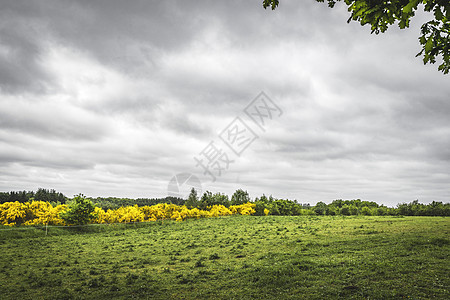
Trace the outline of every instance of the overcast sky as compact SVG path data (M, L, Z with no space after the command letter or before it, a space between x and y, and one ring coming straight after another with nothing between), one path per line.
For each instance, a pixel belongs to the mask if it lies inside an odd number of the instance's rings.
M69 196L80 193L90 196L145 197L165 197L171 177L187 172L201 181L202 189L231 195L238 187L247 190L253 198L264 193L279 198L295 199L303 203L330 202L335 199L357 199L375 201L389 206L418 199L422 202L450 201L450 77L437 71L437 65L425 65L414 55L420 51L418 40L420 25L431 17L423 13L413 18L410 30L402 30L392 27L384 34L371 35L369 27L353 23L347 25L348 13L341 2L333 9L314 1L282 1L277 11L263 10L261 0L247 1L38 1L0 0L0 191L53 188ZM207 165L207 154L212 155L215 148L219 152L206 170L194 158ZM245 112L259 107L260 116L253 114L254 122ZM262 90L268 98L258 98L252 103ZM237 155L232 147L241 147Z

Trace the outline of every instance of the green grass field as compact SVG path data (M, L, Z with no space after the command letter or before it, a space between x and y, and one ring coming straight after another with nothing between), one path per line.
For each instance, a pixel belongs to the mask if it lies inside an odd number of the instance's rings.
M269 216L265 217L236 216L175 222L170 221L124 225L99 225L82 228L49 228L47 236L44 229L0 230L0 271L1 299L179 299L339 299L450 299L450 217L359 217Z

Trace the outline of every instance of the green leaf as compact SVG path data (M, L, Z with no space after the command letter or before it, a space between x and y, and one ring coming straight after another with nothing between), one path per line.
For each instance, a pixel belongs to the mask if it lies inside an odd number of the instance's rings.
M426 37L424 36L422 36L419 38L420 44L425 44L426 42Z
M441 20L445 17L444 16L440 8L441 7L436 7L434 11L434 14L437 20Z
M410 14L412 11L414 7L416 10L419 0L412 0L414 1L410 1L407 5L403 7L402 11L404 12L402 13Z
M426 43L425 48L425 52L430 52L433 46L433 41L432 37L429 37Z

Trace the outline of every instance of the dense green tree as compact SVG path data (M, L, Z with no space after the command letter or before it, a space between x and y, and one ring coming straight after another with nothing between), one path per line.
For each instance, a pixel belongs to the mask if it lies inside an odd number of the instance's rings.
M255 215L258 216L264 216L264 209L266 209L267 208L266 203L260 200L254 202L256 206L255 207Z
M214 205L223 205L227 207L231 206L230 205L230 202L228 196L224 194L219 193L215 193L213 196L212 203Z
M313 207L314 212L318 215L324 215L326 211L327 207L327 205L323 202L318 202L314 208Z
M27 196L27 192L25 191L20 191L18 192L10 192L10 202L14 202L17 201L23 203L28 201L30 199Z
M9 201L9 193L7 192L0 192L0 204L4 203Z
M17 201L22 203L35 200L40 201L51 202L57 204L64 204L66 201L66 197L62 193L56 192L54 189L50 190L39 188L36 192L32 191L18 191L4 192L0 193L0 203L9 202L13 202Z
M60 193L53 189L49 190L41 188L39 188L34 195L34 200L39 201L51 202L64 204L66 201L66 197L61 193Z
M258 200L264 203L268 203L269 201L269 200L265 195L264 193L260 198L261 199L255 199L255 201L259 201Z
M199 204L199 208L203 210L206 210L208 207L213 205L213 194L209 191L205 191L207 192L204 192L200 200Z
M336 215L338 212L336 208L336 207L329 205L331 206L327 206L325 214L328 215Z
M353 215L358 215L359 213L359 211L358 206L357 206L353 204L349 206L350 210L350 214Z
M381 206L376 209L377 210L376 215L381 215L379 216L385 215L389 214L388 213L387 207Z
M361 208L361 214L364 215L369 216L373 214L371 209L367 206L365 206Z
M269 199L263 194L260 198L256 197L254 202L256 206L255 209L255 215L259 216L263 216L265 215L264 211L265 209L269 209ZM273 199L272 200L273 202Z
M264 209L268 209L270 215L303 215L307 209L303 209L302 205L293 201L286 199L273 199L273 196L272 199L266 202L260 200L256 201L255 200L257 215L264 215Z
M442 202L438 202L434 201L427 206L427 215L438 216L450 216L450 203L443 204Z
M86 199L84 195L80 194L75 196L73 200L69 203L68 209L60 214L60 216L67 224L72 225L83 225L87 224L94 218L93 214L95 207L90 199Z
M250 202L250 198L247 191L241 190L243 189L239 189L235 191L231 198L231 205L238 205Z
M34 199L37 201L48 201L48 194L46 189L40 188L35 192Z
M373 33L385 32L389 26L397 22L400 29L404 29L408 27L411 19L420 5L423 5L424 11L433 13L433 19L423 24L421 28L421 34L419 39L422 49L416 56L423 55L423 60L424 64L431 63L435 63L437 58L442 60L437 69L447 74L450 69L450 0L392 0L388 1L380 0L315 0L318 2L327 2L329 7L333 8L337 2L345 2L351 15L347 21L356 21L363 25L370 24ZM271 7L273 11L279 4L279 0L263 0L263 8Z
M350 206L346 204L344 205L340 208L340 214L343 215L351 215Z
M196 191L195 188L192 188L189 195L187 200L186 202L186 206L189 208L193 208L198 207L199 203L199 199Z
M438 202L434 201L427 205L420 203L417 199L409 203L402 203L397 205L396 211L399 215L414 216L450 216L450 203L443 204L442 202Z
M413 202L409 203L402 203L397 205L397 208L398 212L400 215L411 216L415 215L415 209L414 209L417 205L418 204L418 200L414 200Z
M227 195L219 193L212 194L210 191L206 191L202 196L199 202L198 208L205 210L214 205L223 205L227 207L229 207L230 203Z

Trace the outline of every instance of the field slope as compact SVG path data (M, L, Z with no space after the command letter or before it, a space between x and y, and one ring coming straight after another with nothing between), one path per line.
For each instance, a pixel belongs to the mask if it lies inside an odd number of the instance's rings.
M265 217L245 216L234 216L177 222L169 221L127 225L95 225L84 228L49 228L47 236L42 228L0 230L0 279L1 299L190 299L214 298L219 299L396 299L401 298L424 299L450 299L450 271L450 217L361 217L269 216Z

